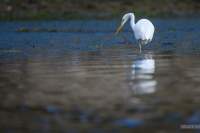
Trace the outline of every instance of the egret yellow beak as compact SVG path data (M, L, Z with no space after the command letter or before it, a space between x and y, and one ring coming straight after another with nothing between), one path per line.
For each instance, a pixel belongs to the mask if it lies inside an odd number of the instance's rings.
M120 25L117 29L115 33L116 36L121 30L123 26L124 25Z

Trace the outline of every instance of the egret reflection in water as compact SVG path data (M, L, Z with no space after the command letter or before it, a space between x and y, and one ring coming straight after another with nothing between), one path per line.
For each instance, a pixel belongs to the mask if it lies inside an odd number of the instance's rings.
M146 53L148 54L142 54L137 57L133 62L132 66L131 67L131 83L130 81L131 88L135 94L148 94L153 93L157 90L156 89L157 82L154 77L156 67L155 64L155 60L153 59L153 55L150 53Z

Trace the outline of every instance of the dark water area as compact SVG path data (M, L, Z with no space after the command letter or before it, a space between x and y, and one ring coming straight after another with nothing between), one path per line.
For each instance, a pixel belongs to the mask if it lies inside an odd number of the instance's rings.
M200 57L200 20L194 19L155 19L153 22L156 28L154 39L150 44L144 47L142 53L139 53L139 49L134 39L133 34L128 25L117 37L113 34L119 23L117 20L107 21L52 21L0 22L0 131L3 133L19 133L23 132L40 133L58 132L65 133L80 133L78 132L97 133L152 132L180 132L184 131L199 132L199 128L188 129L183 127L185 125L200 125Z

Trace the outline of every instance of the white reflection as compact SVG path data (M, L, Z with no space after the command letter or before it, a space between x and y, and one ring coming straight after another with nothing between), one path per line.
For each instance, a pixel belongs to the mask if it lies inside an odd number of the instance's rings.
M131 80L131 84L130 82L131 88L135 94L147 94L154 93L156 90L157 81L154 79L155 67L155 60L153 58L152 54L143 54L145 55L141 55L134 60L132 65Z

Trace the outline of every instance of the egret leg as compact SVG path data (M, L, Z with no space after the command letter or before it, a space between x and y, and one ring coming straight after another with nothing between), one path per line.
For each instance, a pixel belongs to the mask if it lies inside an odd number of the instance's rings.
M142 48L141 44L139 44L140 54L142 52Z
M140 40L138 41L140 53L142 52L142 41Z

